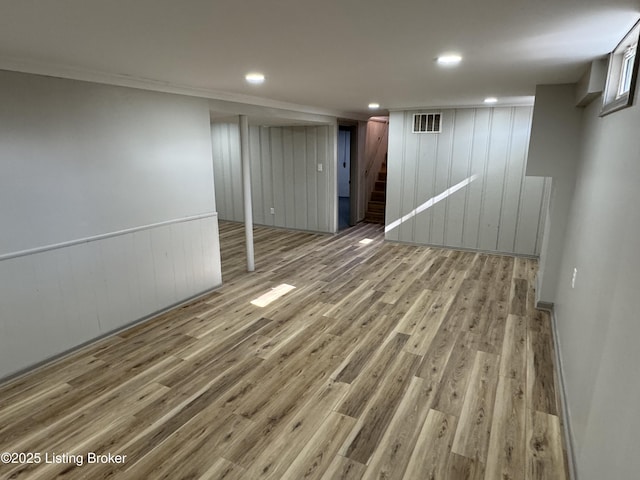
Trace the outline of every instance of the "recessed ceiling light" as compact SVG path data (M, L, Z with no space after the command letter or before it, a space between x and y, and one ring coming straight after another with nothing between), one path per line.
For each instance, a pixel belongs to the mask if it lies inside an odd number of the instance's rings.
M245 77L245 78L248 83L255 84L261 84L264 82L265 78L264 74L254 72L252 73L248 73Z
M484 99L484 103L488 104L492 104L497 103L498 99L495 97L488 97Z
M368 108L371 109L376 109L380 108L380 107L379 103L369 103Z
M451 53L452 54L444 54L440 56L437 58L437 62L439 65L446 66L453 66L458 64L461 62L462 58L459 54L455 54Z

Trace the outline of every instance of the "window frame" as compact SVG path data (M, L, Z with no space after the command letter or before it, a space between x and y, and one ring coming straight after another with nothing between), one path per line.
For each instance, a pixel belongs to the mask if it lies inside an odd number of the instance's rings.
M637 54L638 42L638 38L640 35L640 20L630 30L616 47L609 55L609 61L608 70L605 87L603 94L603 101L600 116L604 116L614 112L631 106L633 102L638 74L639 62ZM629 89L625 90L623 89L628 80ZM633 62L629 70L629 61Z
M637 48L637 42L636 44L627 48L623 54L618 92L617 98L618 98L631 90L631 81L633 77L633 70Z

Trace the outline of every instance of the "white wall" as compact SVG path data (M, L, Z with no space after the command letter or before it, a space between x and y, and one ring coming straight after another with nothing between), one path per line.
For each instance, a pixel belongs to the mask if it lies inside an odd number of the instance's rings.
M549 189L550 180L540 177L524 177L532 111L531 107L452 109L442 111L442 134L412 134L413 111L394 112L390 115L386 220L388 239L416 243L527 255L539 255L544 227L544 215ZM417 208L465 180L471 183L411 217Z
M253 214L254 222L258 224L322 232L336 232L336 207L337 125L273 127L249 126ZM243 205L238 136L238 125L231 123L212 123L211 128L214 167L216 182L216 198L220 219L243 221ZM322 172L318 172L318 164L322 164ZM274 214L269 213L271 208L275 210Z
M217 226L214 198L208 104L205 100L40 76L0 71L0 276L0 377L6 376L221 284Z
M637 478L640 470L640 416L637 411L640 395L640 378L637 371L640 363L640 318L637 307L640 288L640 209L640 134L640 108L637 104L640 92L636 91L635 106L599 118L600 100L592 102L584 112L579 164L575 171L576 185L560 258L560 267L555 299L557 326L579 479L586 480ZM574 267L578 271L574 290L570 286Z
M244 221L243 208L242 178L239 129L238 124L220 123L211 123L212 155L215 183L215 193L217 210L220 220ZM253 132L249 139L255 138L255 128L250 127ZM255 149L251 148L252 156ZM256 145L252 141L250 145Z
M575 85L537 85L527 167L527 175L552 177L552 191L548 213L546 211L545 233L540 258L538 277L537 300L548 303L554 303L558 279L562 246L564 242L570 207L575 185L575 174L580 155L581 127L583 109L575 106L576 101Z

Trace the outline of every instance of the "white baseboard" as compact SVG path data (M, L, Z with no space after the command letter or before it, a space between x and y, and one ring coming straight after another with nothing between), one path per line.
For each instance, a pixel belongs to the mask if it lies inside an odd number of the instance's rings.
M167 306L161 309L113 330L104 333L72 347L60 353L53 355L10 374L0 378L0 386L5 387L11 383L48 366L67 357L78 353L83 349L91 346L96 343L148 322L163 314L172 310L196 301L210 294L219 289L223 285L216 286Z
M562 411L563 428L567 451L569 472L568 473L570 480L578 480L574 451L574 439L571 427L571 421L570 412L568 407L566 391L564 379L564 371L557 328L557 320L553 303L541 302L537 302L536 308L550 312L555 356L555 362L558 381L560 399Z

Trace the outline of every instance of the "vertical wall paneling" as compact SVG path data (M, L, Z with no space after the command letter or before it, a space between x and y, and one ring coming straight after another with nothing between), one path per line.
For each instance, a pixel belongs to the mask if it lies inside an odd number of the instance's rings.
M300 225L304 229L308 229L307 212L307 177L306 173L307 165L306 133L304 127L297 127L292 129L293 137L293 157L295 160L293 164L294 182L293 180L294 192L295 225Z
M505 171L507 164L507 159L509 135L509 129L511 121L511 109L494 109L492 119L489 143L489 151L484 179L484 191L481 215L481 225L478 248L482 250L497 250L497 243L501 209L502 208Z
M437 138L437 150L434 167L434 195L439 195L448 190L453 185L450 180L453 143L455 140L454 133L456 129L456 110L445 111L442 117L443 124L441 134L434 134ZM430 210L432 210L430 238L429 243L441 245L444 244L444 239L448 198L433 205Z
M404 155L405 162L402 163L401 174L401 183L408 188L401 188L398 196L400 200L400 207L398 211L401 216L407 214L416 207L416 191L415 187L416 177L415 173L419 164L418 162L419 142L409 142L404 146L405 150ZM398 226L398 234L400 238L413 238L414 226L416 220L413 216ZM387 185L388 190L390 185Z
M127 241L127 237L111 237L97 243L95 247L97 254L97 267L104 272L98 283L103 283L104 294L99 302L100 320L100 328L102 332L107 332L115 329L127 322L122 320L132 321L136 318L128 318L127 312L131 311L132 301L127 277L128 271L126 256L117 256L117 252L125 251ZM175 297L175 292L168 296L172 304ZM59 251L53 251L51 255L43 256L44 258L59 254ZM43 291L49 290L48 286L43 286Z
M479 109L474 112L475 124L473 132L470 177L477 174L477 178L466 187L468 198L464 215L463 236L463 245L474 246L468 248L477 248L480 233L481 219L481 214L483 202L486 171L487 160L489 153L489 135L491 124L493 109Z
M293 140L293 130L290 128L281 128L282 132L283 171L283 184L285 197L287 200L285 203L285 222L284 226L292 229L295 225L295 186Z
M227 163L230 167L232 172L231 175L232 180L231 185L232 189L231 189L233 201L232 201L234 217L244 218L243 196L242 183L242 173L241 162L233 160L240 157L240 137L239 128L228 128L228 144Z
M452 138L452 146L451 165L449 181L449 185L456 185L466 180L470 175L470 160L472 148L473 133L475 114L475 110L458 110L455 117L455 134ZM444 244L460 247L463 243L464 214L467 203L469 189L465 188L453 194L446 198L446 217ZM454 144L453 140L457 135L461 140Z
M211 128L212 149L214 172L214 179L225 179L225 181L216 181L215 197L220 219L230 220L243 217L242 193L239 142L239 132L237 124L213 124Z
M331 231L330 224L332 215L330 199L328 192L327 184L330 173L329 164L331 160L331 155L329 145L329 127L319 127L318 132L317 153L318 157L317 163L323 165L323 172L318 172L317 179L318 191L318 200L317 204L318 210L319 231Z
M153 287L146 289L141 289L139 293L139 300L141 305L147 310L158 303L158 292L155 287L156 283L156 266L154 262L153 252L150 233L147 230L133 233L133 251L140 252L135 261L138 279L139 283L143 279L153 279L152 283ZM82 264L77 266L75 279L79 279L83 274L81 269Z
M0 376L4 376L34 362L32 348L36 345L43 348L42 358L46 358L51 348L51 343L46 341L46 335L50 327L50 322L42 320L42 306L32 300L37 292L34 260L32 256L26 256L19 259L11 259L0 262L0 282L2 298L0 304L2 308L2 323L5 334L0 351L2 358ZM28 342L20 341L28 338Z
M434 173L433 164L426 162L418 161L417 166L417 173L414 178L417 185L415 203L420 206L434 196ZM414 236L418 238L423 237L427 238L431 230L432 218L432 210L428 209L416 215L414 225ZM425 156L433 158L437 152L437 137L433 135L423 135L418 140L418 148L421 156ZM405 170L404 175L411 175L411 172ZM412 118L408 117L406 121L412 121Z
M318 187L317 182L317 164L318 160L317 153L317 129L304 129L306 138L306 150L305 154L306 162L306 176L305 180L307 197L306 199L307 211L307 226L309 230L315 231L319 230L318 217L318 198L317 191Z
M38 255L38 261L32 263L35 275L34 296L38 301L33 302L35 306L35 315L32 320L36 323L42 322L46 324L44 328L48 335L42 340L57 344L63 343L65 332L72 327L64 316L64 302L59 301L61 293L60 280L58 273L58 259L60 255L60 251L53 251L48 255ZM123 304L111 307L115 313L122 309L126 309L127 297L122 296ZM109 283L112 279L105 275L104 282L105 291L117 287ZM52 319L62 319L53 329ZM109 301L108 295L105 301Z
M329 232L336 216L332 213L336 203L330 195L335 187L336 159L334 152L336 131L332 133L330 126L276 127L250 127L251 170L252 180L252 198L255 223L297 229ZM219 198L218 205L220 219L243 221L242 212L234 207L242 202L240 189L232 190L229 186L235 185L241 173L232 164L239 164L239 151L226 143L236 140L234 134L219 134L219 132L237 131L237 124L213 124L212 125L213 158L215 170L216 194ZM318 171L318 164L322 164L322 172ZM232 153L222 155L219 151Z
M223 160L219 163L220 167L219 171L214 172L214 178L231 178L230 166L228 165L229 141L228 128L218 130L218 137L214 144L219 150L219 158ZM219 211L222 219L227 219L227 216L233 215L233 197L232 184L229 182L219 182L215 194L219 195L216 199L219 204ZM218 187L220 190L220 194L218 194ZM215 160L213 165L216 165Z
M511 134L508 144L508 159L505 171L505 178L501 210L501 219L497 247L497 251L515 251L518 221L520 213L523 185L525 178L525 167L531 116L528 112L517 109L512 109Z
M286 193L284 187L284 160L282 134L282 128L270 128L270 141L271 149L270 153L272 170L274 202L275 212L275 226L285 226L285 203Z
M272 167L269 129L262 126L259 130L261 175L259 176L263 193L263 208L265 225L273 226L275 223L275 214L271 214L271 208L275 208L274 199L273 183L272 174Z
M404 114L403 112L390 112L389 135L387 169L387 179L386 210L385 215L386 219L398 219L402 217L402 203L400 199L400 195L402 191L405 150L407 145L406 138L406 132ZM398 228L394 228L386 232L385 237L391 240L399 240Z
M412 134L412 111L390 113L387 197L387 238L391 240L528 255L539 255L545 207L549 194L548 180L541 178L525 177L527 151L531 125L532 107L500 107L471 109L442 109L442 132L438 134ZM436 201L430 206L424 203L435 197Z
M263 209L264 201L262 176L263 178L262 166L260 136L260 127L249 126L249 147L250 157L251 185L253 209L253 221L257 224L266 224L264 208Z

